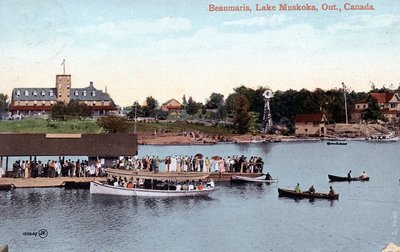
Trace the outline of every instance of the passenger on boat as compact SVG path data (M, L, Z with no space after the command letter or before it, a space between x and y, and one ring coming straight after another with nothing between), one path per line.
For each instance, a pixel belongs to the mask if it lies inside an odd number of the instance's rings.
M268 171L265 177L265 180L272 180L273 179L271 175L269 173Z
M359 177L360 178L365 179L363 178L368 178L368 174L364 171L363 172Z
M330 190L328 194L330 195L328 196L334 196L335 194L334 190L333 190L332 186L330 186Z
M188 190L188 186L186 182L185 181L181 188L181 190Z
M301 193L301 190L298 182L297 185L295 187L294 191L297 193Z
M204 188L203 184L200 182L200 183L197 187L198 190L203 190Z
M347 174L348 179L351 179L351 169L348 173L348 176Z
M182 186L181 185L178 181L176 185L176 190L179 191L180 191Z
M213 180L209 180L211 181L207 182L206 187L215 187L214 181Z
M308 189L308 191L307 192L311 194L314 194L315 193L315 189L313 185Z

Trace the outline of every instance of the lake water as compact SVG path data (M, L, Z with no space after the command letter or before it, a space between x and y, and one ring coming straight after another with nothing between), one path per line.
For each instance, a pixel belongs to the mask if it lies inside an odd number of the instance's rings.
M345 146L329 146L324 142L237 144L223 144L208 146L140 146L139 154L164 156L177 154L192 155L200 153L210 157L215 155L226 156L234 155L261 156L265 162L264 169L279 179L279 183L270 185L232 185L228 183L216 184L222 188L209 198L158 199L135 198L98 195L90 195L88 190L68 190L56 188L34 189L19 189L8 191L0 191L0 244L8 243L12 251L319 251L380 251L390 240L400 245L400 159L400 143L371 143L354 141ZM303 191L313 184L317 191L327 192L331 184L340 196L338 201L317 200L313 202L278 197L277 187L293 188L298 181ZM346 182L328 183L327 174L346 175L350 168L356 176L365 169L372 179L368 182ZM47 237L33 236L41 229L47 230Z

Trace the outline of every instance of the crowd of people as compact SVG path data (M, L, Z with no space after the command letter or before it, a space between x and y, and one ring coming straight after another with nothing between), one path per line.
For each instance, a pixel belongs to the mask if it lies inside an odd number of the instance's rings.
M252 173L262 173L264 163L261 157L254 156L248 157L236 155L228 156L224 158L219 156L205 157L200 154L192 156L186 155L175 155L162 158L158 156L145 156L141 158L135 157L125 157L113 162L111 167L128 170L139 170L153 172L165 171L166 172L191 172L220 173L229 172ZM67 160L54 160L42 161L16 160L12 165L13 178L60 177L75 177L106 176L105 165L102 165L99 160L89 162L88 160Z
M64 161L48 160L47 162L37 161L17 160L13 163L12 168L13 173L15 178L25 178L48 177L52 178L57 177L79 177L102 176L106 176L105 169L101 165L98 160L89 164L88 160L79 160L73 161L69 159Z
M114 168L142 170L158 172L158 171L163 170L167 172L217 172L221 173L226 172L255 173L262 173L264 163L261 157L253 156L249 158L248 157L235 155L224 158L219 156L205 157L200 154L194 155L196 156L180 155L168 156L162 159L158 156L146 156L141 158L129 157L124 158L113 164Z

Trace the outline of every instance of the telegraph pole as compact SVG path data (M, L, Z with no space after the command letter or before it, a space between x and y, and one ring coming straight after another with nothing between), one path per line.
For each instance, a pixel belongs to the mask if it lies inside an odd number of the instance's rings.
M344 94L345 108L346 124L348 124L348 120L347 107L346 91L346 87L343 81L342 84Z

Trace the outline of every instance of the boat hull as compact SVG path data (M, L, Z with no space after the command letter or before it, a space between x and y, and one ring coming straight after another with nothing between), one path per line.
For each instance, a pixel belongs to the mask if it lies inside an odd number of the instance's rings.
M314 193L312 194L304 192L298 193L293 190L278 188L278 193L280 197L286 197L298 199L304 198L315 199L323 199L334 200L338 200L339 196L339 194L330 195L326 193Z
M265 180L265 177L263 176L253 178L249 177L239 176L232 176L231 180L234 182L246 182L263 183L277 183L278 181L277 179L269 180Z
M328 175L328 177L331 183L332 182L337 182L354 181L369 181L369 177L365 178L355 177L351 177L350 179L347 177L343 177L332 175Z
M202 190L181 190L177 191L173 190L157 190L137 188L126 188L107 185L101 183L96 181L90 183L90 194L98 194L119 195L124 196L147 197L203 197L208 196L215 191L219 188L211 187L207 187Z

